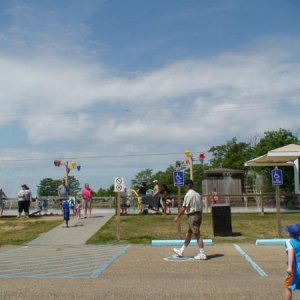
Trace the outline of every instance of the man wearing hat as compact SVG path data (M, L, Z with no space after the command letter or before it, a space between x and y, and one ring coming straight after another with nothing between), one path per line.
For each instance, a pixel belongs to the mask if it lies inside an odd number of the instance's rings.
M300 290L300 224L291 224L285 228L289 235L289 240L288 238L286 242L287 264L287 275L284 282L285 290L285 300L292 300L292 291Z
M184 252L186 248L189 244L193 234L197 241L199 248L199 252L194 258L198 260L206 260L207 258L204 249L204 245L203 240L200 234L200 227L202 220L202 215L203 203L200 194L193 190L193 180L187 180L186 184L188 191L185 196L183 204L178 214L174 219L176 223L180 217L186 212L188 217L188 222L189 226L183 246L180 248L174 248L173 251L178 257L182 257Z

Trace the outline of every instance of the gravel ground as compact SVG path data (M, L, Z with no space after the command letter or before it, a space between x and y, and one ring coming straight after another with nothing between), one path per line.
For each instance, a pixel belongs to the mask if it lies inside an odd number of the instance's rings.
M266 277L260 276L256 271L235 248L233 244L220 244L205 248L208 256L208 261L165 261L164 258L171 256L172 247L156 247L136 245L131 245L127 252L118 258L96 279L0 279L0 293L1 299L89 299L223 299L257 299L262 300L273 299L283 299L283 280L285 269L285 254L282 246L258 246L246 244L240 245L247 254L267 273ZM189 247L184 255L190 256L195 255L196 247ZM300 299L300 293L295 292L293 299ZM0 248L2 252L5 248Z

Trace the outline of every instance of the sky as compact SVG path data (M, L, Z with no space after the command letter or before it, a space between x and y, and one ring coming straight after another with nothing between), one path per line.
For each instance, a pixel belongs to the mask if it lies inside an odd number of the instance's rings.
M1 107L0 130L0 184L9 196L14 196L24 182L31 187L34 193L42 178L60 179L65 175L64 167L54 167L54 160L77 163L82 169L70 171L82 184L88 182L93 189L108 188L118 176L124 177L127 187L137 173L145 169L152 169L154 173L185 159L184 152L189 149L197 159L199 152L207 152L211 147L224 144L235 136L239 142L251 142L263 136L265 131L287 129L300 138L300 22L299 18L300 4L299 0L158 0L0 0L0 101Z

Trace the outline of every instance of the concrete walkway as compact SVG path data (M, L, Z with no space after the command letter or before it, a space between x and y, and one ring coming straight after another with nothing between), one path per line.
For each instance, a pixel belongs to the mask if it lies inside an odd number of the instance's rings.
M68 245L84 245L88 239L100 229L114 214L114 210L95 210L91 217L79 219L81 220L77 221L75 217L72 216L67 229L63 223L50 231L41 235L41 236L34 240L28 243L28 245L43 245L47 246Z

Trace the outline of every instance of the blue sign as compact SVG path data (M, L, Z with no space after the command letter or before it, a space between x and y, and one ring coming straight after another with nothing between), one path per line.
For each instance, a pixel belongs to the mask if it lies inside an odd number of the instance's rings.
M174 186L184 186L184 171L174 171L173 174L173 178Z
M278 169L276 168L272 170L272 185L282 185L283 183L283 174L281 169Z

